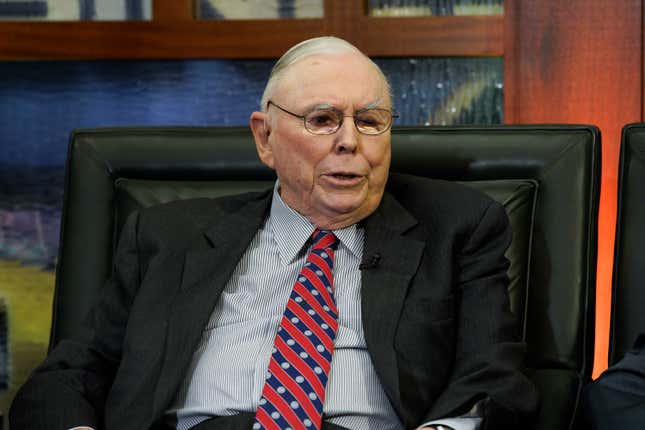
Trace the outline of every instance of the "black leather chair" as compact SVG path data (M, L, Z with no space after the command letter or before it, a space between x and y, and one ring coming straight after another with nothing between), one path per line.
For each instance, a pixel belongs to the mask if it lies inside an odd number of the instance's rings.
M628 124L623 128L619 172L618 209L614 258L612 289L612 305L609 356L609 366L619 361L632 346L639 333L645 333L645 313L643 309L645 303L645 193L645 123Z
M523 334L528 345L531 376L543 394L540 413L534 428L542 430L571 429L581 387L590 379L593 352L596 246L600 164L600 137L597 128L588 126L495 126L491 127L433 127L396 129L392 136L393 171L463 182L482 190L503 203L509 213L514 233L513 244L509 250L511 307L523 322ZM112 251L125 217L136 208L170 200L202 196L215 196L271 186L274 175L258 161L250 132L247 128L176 128L121 128L77 131L71 136L51 339L52 347L61 339L73 335L83 316L97 297L110 271Z

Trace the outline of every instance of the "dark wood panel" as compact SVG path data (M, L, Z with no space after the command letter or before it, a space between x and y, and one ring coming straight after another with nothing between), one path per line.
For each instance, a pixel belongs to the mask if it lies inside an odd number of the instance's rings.
M505 82L506 122L527 123L590 123L598 125L602 132L602 185L599 220L599 241L597 275L595 376L606 367L609 330L609 314L611 306L611 284L616 207L617 174L621 128L626 123L640 120L643 94L641 89L642 45L642 0L571 0L564 2L560 0L511 0L506 2L507 24Z
M196 16L194 9L196 6L196 0L152 0L152 19L156 21L166 21L189 20Z
M360 21L361 32L359 36L358 45L370 55L377 56L501 56L504 52L504 19L500 16L439 16L435 17L412 17L390 18L363 17Z
M324 30L326 35L333 35L345 39L354 43L358 46L358 37L364 29L358 24L366 13L364 4L360 1L334 0L326 0L324 4Z
M176 59L201 58L270 58L278 56L295 43L308 38L328 34L345 38L372 56L498 56L503 54L503 17L456 17L378 18L366 17L359 3L343 8L341 2L334 0L325 3L325 19L230 20L205 20L189 19L186 1L182 0L183 8L167 5L166 1L157 5L155 11L162 14L151 21L101 22L0 22L0 59ZM178 18L170 20L169 16L176 12Z
M523 57L519 51L521 44L522 33L519 27L520 21L518 3L526 0L505 0L504 7L505 11L504 20L504 122L510 124L519 123L519 101L520 97L519 88L518 64L520 60L526 61L531 52L527 50Z
M303 20L247 20L215 21L200 20L163 22L42 22L0 23L0 59L175 59L198 58L270 58L279 56L289 47L303 39L323 35L323 22L319 19Z

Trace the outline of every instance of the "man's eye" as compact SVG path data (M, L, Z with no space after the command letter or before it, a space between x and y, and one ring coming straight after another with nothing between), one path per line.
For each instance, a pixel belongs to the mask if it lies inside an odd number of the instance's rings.
M360 126L361 125L366 126L376 126L380 123L377 119L368 117L366 118L360 117L356 119Z
M382 123L382 119L375 115L361 115L356 118L357 125L365 127L375 127L375 128L381 125Z
M336 123L336 119L333 115L326 113L318 113L309 116L308 121L311 124L317 126L323 126L332 125Z

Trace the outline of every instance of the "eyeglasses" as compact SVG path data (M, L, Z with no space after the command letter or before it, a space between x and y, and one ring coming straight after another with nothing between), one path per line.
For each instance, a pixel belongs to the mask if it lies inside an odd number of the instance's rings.
M351 115L344 115L343 112L335 108L323 108L315 109L304 115L299 115L289 111L269 100L267 103L267 111L271 104L286 113L303 120L305 129L311 133L317 135L325 135L332 134L338 131L342 125L345 117L353 118L356 129L361 133L367 135L379 135L387 131L392 125L393 118L398 118L398 114L386 109L378 108L368 108L360 110Z

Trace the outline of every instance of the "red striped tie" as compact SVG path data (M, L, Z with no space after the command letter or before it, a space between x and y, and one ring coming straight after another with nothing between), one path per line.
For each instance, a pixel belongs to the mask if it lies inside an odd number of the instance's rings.
M264 386L253 429L287 430L320 429L325 392L337 328L338 313L333 292L333 268L334 254L338 241L332 232L317 230L312 235L312 249L295 283L275 338L273 351L270 361L266 381Z

